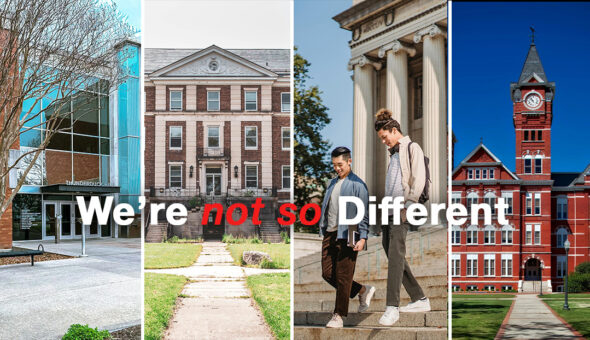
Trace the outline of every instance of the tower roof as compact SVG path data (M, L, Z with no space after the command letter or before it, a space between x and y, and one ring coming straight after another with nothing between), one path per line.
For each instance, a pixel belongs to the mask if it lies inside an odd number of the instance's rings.
M529 83L533 76L538 82L547 83L548 81L538 53L535 44L531 43L528 54L522 69L518 84Z

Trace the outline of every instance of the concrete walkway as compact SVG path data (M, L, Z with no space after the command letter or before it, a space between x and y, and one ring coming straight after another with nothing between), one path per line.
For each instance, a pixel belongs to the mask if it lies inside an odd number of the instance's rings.
M518 294L514 303L512 311L501 339L579 339L579 337L575 336L552 312L535 294Z
M141 239L115 239L109 238L89 240L87 244L88 257L38 262L32 267L29 263L0 266L0 339L60 339L72 323L86 324L101 329L115 330L141 324ZM79 255L80 241L63 241L59 244L43 241L46 251L72 255ZM32 242L14 242L15 246L36 249L40 241Z
M192 281L184 287L182 294L187 298L181 299L165 335L165 339L263 339L273 339L272 334L265 322L262 315L251 298L245 283L246 271L241 267L234 265L233 260L224 243L216 242L205 242L200 255L196 263L189 267L184 268L153 270L146 270L146 272L181 275L186 276ZM257 270L251 274L258 274L270 272L288 272L288 270Z

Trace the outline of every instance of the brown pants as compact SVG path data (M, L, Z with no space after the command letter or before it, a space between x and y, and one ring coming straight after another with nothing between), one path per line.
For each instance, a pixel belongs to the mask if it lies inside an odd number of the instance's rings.
M322 245L322 277L332 286L336 289L336 297L334 313L344 317L348 314L349 299L354 298L362 288L362 285L353 280L354 273L356 262L357 252L347 245L347 239L337 239L337 232L326 232Z

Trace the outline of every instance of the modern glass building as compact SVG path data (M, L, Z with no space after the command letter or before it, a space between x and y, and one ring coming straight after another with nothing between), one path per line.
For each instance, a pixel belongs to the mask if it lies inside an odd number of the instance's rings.
M12 151L11 156L14 160L31 148L37 148L43 139L43 121L55 113L71 112L67 119L61 119L56 122L61 130L52 136L46 148L34 164L12 204L12 228L13 240L52 240L58 235L61 240L81 237L83 227L87 237L140 237L139 219L130 227L118 226L111 219L107 225L99 225L95 219L91 225L82 225L75 196L83 196L88 200L93 196L115 196L114 203L130 203L139 217L138 200L140 193L140 116L140 45L132 41L126 41L115 46L119 51L119 61L117 67L121 68L121 81L114 85L98 78L92 83L56 104L52 98L39 101L33 110L44 111L37 121L28 122L28 127L34 127L20 135L20 149ZM17 182L32 159L32 155L24 158L10 174L10 187L15 187ZM34 100L23 104L23 112L28 112ZM50 102L54 107L42 107Z

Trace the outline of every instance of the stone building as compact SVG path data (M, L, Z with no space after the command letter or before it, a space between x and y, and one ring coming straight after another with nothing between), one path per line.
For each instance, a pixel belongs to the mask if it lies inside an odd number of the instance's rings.
M349 42L351 57L348 66L353 72L354 90L353 171L366 181L370 192L380 200L384 193L385 175L389 159L386 149L374 131L375 112L381 108L388 108L393 112L394 118L400 122L402 132L421 145L430 162L431 187L430 192L431 202L438 203L446 202L447 192L447 161L446 54L447 1L438 0L410 1L354 0L352 7L334 17L343 29L351 31L352 38Z
M289 201L291 184L290 73L290 51L286 49L224 49L214 45L203 49L146 49L145 70L146 111L145 118L145 191L151 202L185 201L190 206L201 206L205 203L221 203L226 207L235 202L250 204L257 197L263 197L266 207L263 215L268 223L274 222L278 204ZM180 231L171 231L175 235L190 237L219 237L224 233L248 236L258 233L254 225L246 223L240 226L202 226L199 219L189 217L190 223Z
M590 197L590 165L581 172L556 173L551 171L551 127L554 119L566 119L553 113L553 104L556 84L548 80L535 45L531 43L519 80L510 84L516 142L515 158L516 170L511 172L484 144L478 145L458 166L453 173L452 202L464 204L469 210L472 204L483 203L494 205L501 196L510 205L506 212L508 224L501 225L494 214L491 225L484 225L483 220L475 226L469 223L459 226L452 226L452 279L454 289L502 290L511 289L528 292L549 291L562 291L565 272L572 272L576 265L590 260L589 225ZM564 245L566 238L571 244L567 269Z

